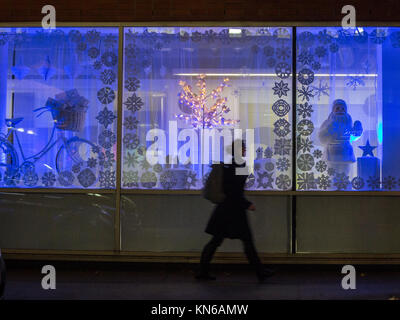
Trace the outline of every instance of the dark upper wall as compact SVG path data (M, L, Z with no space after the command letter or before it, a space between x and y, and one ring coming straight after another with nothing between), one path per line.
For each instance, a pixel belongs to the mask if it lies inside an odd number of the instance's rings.
M317 0L297 0L275 1L249 0L99 0L95 1L83 0L0 0L0 22L40 22L42 18L41 7L49 3L56 7L58 22L126 22L149 21L253 21L276 22L311 22L324 21L332 23L340 23L342 17L341 7L349 3L356 7L358 21L371 21L389 22L400 21L400 0L341 0L337 1Z

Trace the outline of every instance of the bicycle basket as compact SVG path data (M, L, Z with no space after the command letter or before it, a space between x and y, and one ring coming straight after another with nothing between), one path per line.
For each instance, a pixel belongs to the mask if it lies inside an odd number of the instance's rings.
M85 122L86 110L65 109L61 108L52 108L51 111L54 122L57 129L62 130L69 131L73 131L77 132L82 130Z

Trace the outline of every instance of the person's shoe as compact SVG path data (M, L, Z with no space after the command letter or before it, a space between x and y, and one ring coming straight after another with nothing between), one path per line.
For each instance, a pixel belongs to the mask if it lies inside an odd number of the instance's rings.
M197 280L208 281L212 280L216 280L216 277L209 274L206 274L200 273L195 276L195 277Z
M275 270L268 268L263 268L263 269L259 274L258 272L257 276L259 283L264 283L266 279L274 275L275 274Z

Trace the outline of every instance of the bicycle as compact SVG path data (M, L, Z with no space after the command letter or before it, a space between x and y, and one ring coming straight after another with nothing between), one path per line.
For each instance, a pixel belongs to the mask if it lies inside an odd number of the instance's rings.
M57 152L55 162L57 174L62 173L75 164L81 164L98 152L94 151L100 148L93 143L77 136L67 139L63 136L54 139L56 129L63 130L68 130L68 127L60 125L61 121L54 121L54 125L49 139L44 148L37 153L28 157L26 157L23 151L16 127L25 118L11 118L5 119L6 125L8 129L6 134L0 133L0 169L5 167L5 174L9 177L13 178L20 173L24 174L35 171L35 163L51 150L60 140L62 144ZM20 166L19 162L18 151L10 141L12 133L23 160ZM46 106L33 110L35 112L45 109L37 117L41 116L45 112L50 112L55 111L50 107Z

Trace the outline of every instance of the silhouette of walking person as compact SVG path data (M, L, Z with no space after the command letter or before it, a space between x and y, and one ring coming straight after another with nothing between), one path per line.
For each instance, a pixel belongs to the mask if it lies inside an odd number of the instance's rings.
M216 278L209 273L210 263L214 254L225 238L234 239L240 239L244 247L244 251L250 264L255 272L259 282L263 282L265 278L272 275L273 271L264 267L260 260L255 247L251 230L248 222L246 210L255 211L255 205L246 199L244 195L244 186L248 175L238 175L235 170L240 167L245 167L245 163L240 165L235 161L234 150L240 150L240 144L242 144L242 157L245 157L246 146L243 140L235 140L232 145L232 156L233 154L232 164L223 164L223 191L225 195L224 201L216 206L210 218L206 227L205 232L214 237L205 245L201 255L200 266L200 270L196 276L197 280L215 280Z

